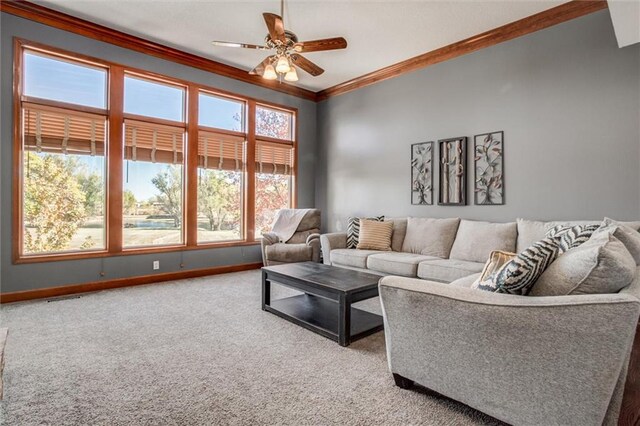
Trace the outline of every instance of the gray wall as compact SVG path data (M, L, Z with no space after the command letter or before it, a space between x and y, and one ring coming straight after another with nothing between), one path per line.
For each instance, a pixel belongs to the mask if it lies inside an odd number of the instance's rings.
M264 100L298 108L299 138L299 154L298 198L300 207L313 207L315 198L316 138L316 103L163 60L59 30L7 14L2 12L0 24L1 29L0 60L0 127L0 203L2 207L0 219L0 283L2 292L9 292L86 282L152 274L152 260L160 260L160 273L180 270L180 263L184 263L184 270L261 261L259 246L250 246L178 252L148 255L124 256L96 259L54 262L13 266L11 256L11 232L12 150L12 75L13 37L19 37L75 52L199 83ZM101 271L105 272L103 279L99 275Z
M325 231L344 230L349 215L372 215L434 217L458 217L496 221L511 221L518 217L545 219L582 219L601 218L606 215L622 219L639 219L640 213L640 45L618 49L608 11L603 11L328 100L318 105L318 145L320 161L317 170L316 205L322 209ZM437 206L411 206L410 201L410 143L484 133L497 130L505 131L506 205L453 207ZM472 199L472 173L468 177L468 200ZM472 159L469 154L468 170L472 172Z

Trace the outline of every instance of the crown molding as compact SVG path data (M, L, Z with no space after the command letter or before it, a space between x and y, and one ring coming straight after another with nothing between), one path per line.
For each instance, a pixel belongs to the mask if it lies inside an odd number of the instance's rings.
M306 99L315 101L315 92L288 84L263 79L259 76L249 74L244 70L193 54L189 53L97 24L26 1L10 0L0 0L0 11L63 30L153 56L170 61L200 69L247 83Z
M317 92L274 81L265 80L258 76L250 75L244 70L170 47L100 25L23 0L0 0L0 11L94 39L199 69L301 98L318 102L423 68L461 56L577 18L608 8L606 0L574 0L441 48L414 57L366 74Z
M349 92L432 65L442 62L522 36L592 13L608 7L605 0L574 0L555 7L480 34L435 50L422 54L317 92L317 102Z

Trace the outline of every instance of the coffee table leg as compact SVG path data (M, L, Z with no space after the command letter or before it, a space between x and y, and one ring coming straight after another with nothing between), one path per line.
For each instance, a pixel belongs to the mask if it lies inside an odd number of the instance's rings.
M341 294L339 302L339 338L338 343L342 346L348 346L350 343L351 304L350 299Z
M271 304L270 303L270 296L271 284L270 280L267 279L267 275L266 271L262 271L262 309L265 310L266 306Z

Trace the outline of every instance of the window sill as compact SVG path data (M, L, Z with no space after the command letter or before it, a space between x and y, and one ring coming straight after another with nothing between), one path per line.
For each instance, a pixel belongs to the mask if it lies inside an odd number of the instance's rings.
M87 252L60 253L44 255L28 255L20 257L14 260L13 264L25 264L40 263L86 259L112 257L158 253L216 249L240 246L252 246L259 245L260 241L226 241L228 242L210 243L205 243L195 246L178 245L174 246L150 247L141 247L124 249L120 252L110 252L106 250Z

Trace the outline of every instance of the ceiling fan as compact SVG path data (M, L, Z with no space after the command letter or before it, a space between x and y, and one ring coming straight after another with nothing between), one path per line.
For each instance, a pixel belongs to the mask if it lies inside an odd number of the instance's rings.
M306 53L347 48L347 41L342 37L337 37L310 41L300 42L295 33L285 29L283 20L284 12L284 0L281 0L281 16L271 13L262 13L268 30L264 45L259 45L218 41L211 42L214 46L235 47L262 50L275 50L275 53L269 56L248 73L254 75L259 75L268 80L282 79L293 82L298 80L296 66L314 76L319 76L325 71L320 67L304 57L299 53Z

